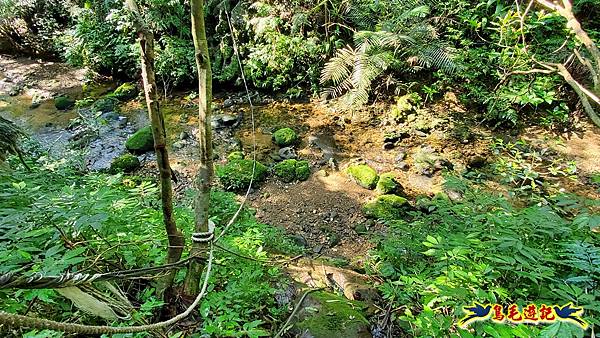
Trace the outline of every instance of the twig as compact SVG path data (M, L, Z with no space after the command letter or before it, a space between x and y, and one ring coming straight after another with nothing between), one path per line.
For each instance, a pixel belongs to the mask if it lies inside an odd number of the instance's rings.
M316 289L311 289L306 291L301 298L294 308L292 312L282 327L275 336L275 338L281 338L282 335L289 329L288 327L290 324L294 316L296 315L305 299L308 295L309 294L313 292L322 290L324 288L320 288Z

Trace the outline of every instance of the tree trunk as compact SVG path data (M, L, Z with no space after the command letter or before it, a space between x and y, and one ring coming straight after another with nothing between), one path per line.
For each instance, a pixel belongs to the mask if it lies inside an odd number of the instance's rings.
M141 66L144 89L148 112L151 122L155 150L159 171L163 219L168 239L168 244L166 260L167 264L174 263L180 260L185 242L182 232L177 228L173 213L173 192L171 178L172 172L166 147L166 133L163 116L159 108L154 68L154 36L143 24L139 10L134 0L126 0L126 6L136 15L136 22L141 50ZM156 293L167 302L171 299L173 281L176 271L172 270L169 274L159 280Z
M590 103L589 98L590 98L598 105L600 105L600 98L599 98L588 90L575 80L565 66L561 64L557 64L557 71L573 89L577 94L588 116L596 126L600 128L600 118Z
M204 0L191 0L192 33L193 37L199 84L199 153L200 165L194 183L197 194L195 202L195 233L208 233L208 225L211 185L213 177L212 144L211 128L210 124L212 93L212 77L204 19ZM202 270L202 266L196 261L191 261L184 285L184 295L191 297L196 296L199 291L199 286ZM205 254L207 248L206 243L193 243L190 256Z
M574 15L571 2L568 0L562 0L562 6L556 2L552 2L548 0L537 0L538 3L547 8L558 12L567 22L566 26L574 33L577 38L585 47L592 59L591 61L584 58L587 62L581 62L587 67L591 74L594 86L594 92L599 95L600 87L600 50L596 44L582 27L580 23ZM582 59L580 55L577 56Z

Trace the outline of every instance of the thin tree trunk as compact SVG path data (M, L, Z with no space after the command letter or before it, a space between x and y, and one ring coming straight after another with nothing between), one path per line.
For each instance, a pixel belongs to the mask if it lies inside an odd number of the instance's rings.
M580 23L574 15L571 2L568 0L562 0L562 6L556 2L552 2L548 0L537 0L538 3L547 8L557 11L567 22L566 26L572 31L580 42L584 45L593 60L587 63L583 62L584 65L589 69L593 79L594 89L597 95L600 90L600 50L596 44L582 27Z
M589 98L591 98L596 104L600 104L600 99L595 95L587 90L579 83L575 80L565 66L559 63L556 67L558 72L573 89L577 93L584 108L589 117L596 126L600 128L600 118L590 103Z
M210 124L212 93L212 76L206 36L204 17L204 0L191 0L192 32L194 43L199 85L199 131L198 135L200 164L194 183L197 194L195 202L195 232L208 232L208 225L211 185L213 177L212 144L211 128ZM202 268L199 262L192 261L189 266L187 275L184 284L184 296L194 296L198 294ZM206 252L206 243L193 243L190 255L199 255Z
M180 260L185 242L182 232L177 228L173 213L173 192L171 178L172 172L166 147L166 133L163 116L159 108L154 68L154 35L142 24L140 13L135 0L126 0L126 6L136 15L136 22L141 50L141 66L144 89L148 112L151 122L155 150L159 171L163 219L168 239L166 263L174 263ZM176 271L174 270L158 281L157 293L161 298L164 294L164 300L168 302L172 295L172 285Z

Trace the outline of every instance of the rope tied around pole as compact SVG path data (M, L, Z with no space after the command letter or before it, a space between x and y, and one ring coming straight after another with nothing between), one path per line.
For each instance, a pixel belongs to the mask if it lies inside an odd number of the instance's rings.
M208 223L208 231L206 232L197 232L192 234L191 241L197 243L206 243L212 241L215 237L214 238L214 233L215 225L213 221L209 220Z

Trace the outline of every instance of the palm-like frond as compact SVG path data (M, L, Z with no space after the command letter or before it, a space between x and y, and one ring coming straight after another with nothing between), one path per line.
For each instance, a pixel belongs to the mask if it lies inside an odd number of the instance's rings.
M452 58L453 50L439 40L438 31L424 20L431 10L425 0L398 0L380 1L375 4L366 0L350 1L349 16L352 21L359 21L359 27L371 27L354 33L354 46L347 46L339 50L326 64L321 73L321 84L332 84L323 91L322 96L326 98L344 96L345 101L353 105L360 105L367 102L373 81L387 71L403 70L412 72L427 68L436 68L449 73L456 72L458 68ZM377 11L381 15L374 15Z

